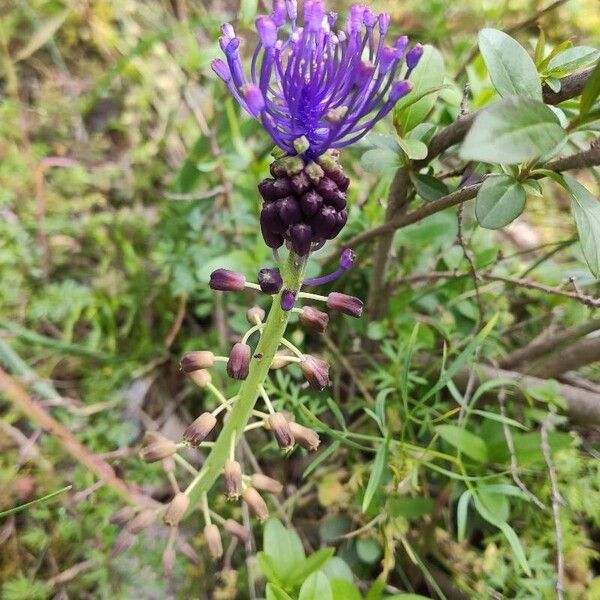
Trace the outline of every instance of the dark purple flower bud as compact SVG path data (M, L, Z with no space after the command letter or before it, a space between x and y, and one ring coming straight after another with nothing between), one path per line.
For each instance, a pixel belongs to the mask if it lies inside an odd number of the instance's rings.
M291 290L283 290L281 297L281 306L284 311L290 311L293 307L295 303L296 298L296 294Z
M259 87L255 85L249 84L242 88L243 97L248 107L250 114L257 117L261 111L263 111L265 107L265 102L263 94Z
M204 412L194 420L192 424L187 427L183 434L183 440L193 446L199 445L209 434L214 428L217 422L216 417L212 414L208 412Z
M309 180L306 174L302 171L291 178L291 187L293 191L296 196L300 196L305 193L310 189L311 185Z
M261 225L273 233L277 233L283 235L287 230L287 226L281 220L279 213L279 208L276 202L271 202L271 203L264 205L261 211L260 218Z
M302 214L298 205L298 203L294 197L291 196L278 201L277 202L278 213L282 222L287 225L293 225L297 223L301 220Z
M390 102L394 103L406 95L412 90L413 86L411 82L407 80L401 80L394 84L390 93Z
M340 267L344 270L348 270L353 267L355 262L356 256L353 250L348 248L344 250L340 256L340 260L339 263Z
M326 202L338 210L345 208L346 204L346 198L344 193L340 191L334 181L328 177L323 177L316 187L316 191L321 195Z
M350 183L350 179L345 175L342 168L338 166L337 168L327 173L328 177L335 182L338 188L342 192L346 192L348 188Z
M328 324L329 318L328 314L310 306L304 306L299 316L299 320L303 325L320 333L323 333L326 329Z
M270 295L279 293L283 285L283 281L278 268L264 268L258 271L258 281L262 291Z
M261 16L256 19L256 28L262 44L266 48L270 48L274 46L277 40L277 26L273 19L265 16Z
M284 238L281 234L273 232L268 226L264 224L261 217L261 231L265 242L268 247L273 248L278 248L282 246L284 242Z
M291 180L286 177L275 179L273 186L273 190L275 194L277 199L284 198L292 194Z
M334 239L341 231L345 225L348 217L348 213L346 209L339 211L336 215L336 221L332 231L330 235L329 239Z
M323 199L318 193L312 190L305 194L300 197L299 201L300 207L305 216L310 216L308 217L315 215L320 208L322 207L323 203Z
M242 291L245 287L246 279L242 274L226 269L217 269L211 273L209 284L212 289L222 291Z
M293 250L300 256L305 256L309 254L311 246L312 236L312 231L310 226L306 224L300 223L301 224L293 225L290 229L290 237Z
M277 199L277 195L274 185L275 181L272 179L266 179L261 181L258 185L258 189L261 196L266 202L270 202Z
M209 351L193 351L185 354L180 361L180 367L183 372L188 373L201 369L208 369L214 365L214 354Z
M406 56L406 63L409 70L414 69L417 65L424 52L424 49L422 45L418 43L409 50Z
M330 206L323 206L314 216L310 218L309 223L312 229L313 235L315 238L324 239L328 239L337 222L336 218L337 212L335 209Z
M320 391L329 385L329 367L328 363L316 357L309 355L305 355L305 359L300 362L300 366L307 381L312 388Z
M235 379L242 380L248 377L251 352L251 349L249 345L244 343L238 342L233 347L230 353L226 368L228 375Z
M222 80L227 83L231 78L231 74L228 66L222 59L216 59L211 62L211 66L213 70L217 75Z
M286 171L285 166L281 160L276 160L270 164L269 169L271 174L275 179L286 176Z
M333 292L328 295L327 302L327 306L332 309L357 318L361 316L363 307L363 303L359 298L337 292Z

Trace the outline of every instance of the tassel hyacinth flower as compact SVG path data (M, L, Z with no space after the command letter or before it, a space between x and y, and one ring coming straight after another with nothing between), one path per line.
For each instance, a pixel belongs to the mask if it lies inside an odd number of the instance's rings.
M268 519L268 505L261 493L282 493L283 484L260 473L245 474L236 454L239 440L249 429L262 429L271 435L282 452L292 452L297 446L314 453L321 443L318 433L295 421L279 398L271 400L264 386L271 370L295 365L310 389L321 390L329 385L329 365L325 360L301 351L284 336L291 315L298 315L299 323L312 332L323 333L328 325L330 315L305 302L319 302L328 309L359 318L363 307L361 299L335 291L325 295L305 292L302 288L332 284L355 264L355 255L349 248L343 251L336 271L306 280L304 274L310 253L338 235L348 220L347 191L351 182L339 163L339 150L359 140L392 110L397 101L412 90L408 78L424 52L420 45L409 46L406 36L388 40L389 14L375 14L366 5L352 5L345 23L337 27L337 14L327 13L321 0L305 0L302 23L297 16L296 0L275 0L272 14L256 19L258 42L246 71L242 62L241 43L230 24L222 25L220 42L225 58L214 60L212 67L244 110L261 123L276 145L270 170L271 177L260 182L257 189L262 199L260 226L265 243L275 251L285 245L289 251L286 259L273 252L277 265L259 270L256 283L232 270L218 269L210 275L209 287L220 292L259 292L272 301L268 312L255 304L245 313L250 327L225 357L208 350L191 351L181 358L180 368L206 397L216 400L216 408L204 408L176 443L156 434L148 436L140 455L148 462L161 462L173 489L173 500L166 507L138 507L114 519L123 526L113 552L121 552L131 545L136 535L154 522L160 512L171 529L163 560L167 573L173 570L176 548L196 561L193 551L178 535L178 525L187 513L201 506L205 523L204 534L208 556L220 561L223 551L219 528L245 541L251 533L236 521L222 518L208 507L217 479L222 478L225 494L231 501L243 501L260 522ZM185 460L179 451L191 447L209 452L199 471ZM218 388L216 382L238 380L237 392L229 398ZM182 492L175 474L178 466L191 478ZM264 406L255 408L259 398ZM222 374L213 372L224 366Z
M408 38L404 35L392 41L386 40L391 17L387 13L375 14L366 5L352 5L345 25L337 26L337 14L326 11L322 0L305 0L302 26L298 22L296 0L276 0L273 12L256 20L258 40L248 74L242 65L239 40L230 24L223 25L220 44L226 58L213 60L212 69L225 82L234 98L248 114L259 120L278 148L277 159L271 166L272 177L259 183L259 191L264 201L260 217L261 230L266 244L272 248L280 248L286 240L297 255L303 256L337 236L347 222L346 194L350 181L338 163L338 150L359 140L392 110L397 101L410 92L412 86L408 78L422 55L423 47L417 44L408 50Z

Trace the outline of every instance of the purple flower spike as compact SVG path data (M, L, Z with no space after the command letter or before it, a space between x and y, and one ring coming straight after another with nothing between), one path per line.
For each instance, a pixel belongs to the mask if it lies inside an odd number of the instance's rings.
M230 24L223 27L220 45L226 55L230 78L222 77L227 74L220 64L217 73L227 84L234 98L250 115L260 120L276 145L291 155L301 154L304 159L316 159L330 149L345 147L361 138L389 113L400 96L394 83L399 77L407 43L404 37L395 44L395 54L385 42L391 18L386 12L378 15L364 5L352 5L344 31L333 31L337 15L327 12L322 0L304 0L303 27L297 25L297 0L275 0L272 15L259 17L256 22L259 41L254 53L248 77L242 66L239 50L239 40ZM408 73L416 66L423 49L417 44L406 56ZM303 137L307 140L307 147L299 152L293 143ZM289 36L284 36L286 20L291 24Z
M284 311L290 311L293 307L295 303L296 298L296 294L291 290L285 290L282 292L281 299L281 306Z
M279 269L275 268L264 268L258 271L258 281L262 292L266 293L270 295L277 294L281 289L283 285L283 281Z
M246 279L242 274L226 269L217 269L211 273L209 284L212 289L222 291L242 291L245 287Z

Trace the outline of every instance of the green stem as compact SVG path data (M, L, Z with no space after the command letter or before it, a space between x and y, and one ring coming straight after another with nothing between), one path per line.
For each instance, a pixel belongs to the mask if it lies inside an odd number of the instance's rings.
M238 398L231 410L216 441L201 470L184 492L190 497L190 511L196 507L205 493L209 491L222 471L225 463L229 456L231 445L241 437L253 411L260 389L268 374L270 365L280 344L288 323L289 313L281 308L281 295L274 296L272 305L264 325L263 331L250 363L248 378L243 381L237 394ZM287 262L281 269L285 288L297 292L302 284L306 260L290 252Z

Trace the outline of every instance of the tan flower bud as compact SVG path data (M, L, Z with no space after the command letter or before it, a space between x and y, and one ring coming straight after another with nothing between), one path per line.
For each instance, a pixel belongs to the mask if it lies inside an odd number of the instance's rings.
M324 333L327 327L329 319L328 314L313 307L309 306L304 306L299 316L299 320L303 325L320 333Z
M128 522L127 527L128 531L133 534L137 534L143 530L151 525L156 519L157 515L157 511L153 509L145 509L136 515L132 520Z
M174 497L167 507L163 519L166 524L171 527L177 526L184 516L189 506L190 500L186 494L179 492Z
M223 550L221 538L219 530L217 526L213 524L207 524L204 529L204 534L210 556L213 560L217 560L221 558L223 554Z
M166 577L171 577L173 573L175 564L176 556L176 552L173 546L168 545L165 549L162 556L163 572Z
M197 370L208 369L214 365L214 354L210 351L193 351L185 354L182 358L180 364L182 370L186 373L190 373Z
M140 456L145 462L150 463L156 462L163 459L172 456L177 450L176 443L159 434L154 431L152 436L153 440L143 446L140 452Z
M224 467L224 480L225 494L229 500L238 500L241 494L242 480L242 471L240 463L234 460L227 460Z
M113 544L111 551L111 556L115 558L124 552L132 546L136 539L135 535L126 529L123 529L119 534Z
M280 448L286 450L292 448L294 445L294 438L291 432L289 424L285 417L282 413L275 413L268 416L268 424Z
M320 438L318 434L311 429L294 422L289 424L293 435L297 443L304 448L312 452L316 451L320 443Z
M118 525L122 525L127 522L131 520L135 515L135 509L131 506L125 506L114 513L110 518L110 523Z
M256 325L260 322L264 321L266 314L262 308L258 306L254 306L247 310L246 316L248 321L251 325Z
M253 514L259 521L264 522L268 519L269 515L267 506L264 500L254 487L247 487L242 494L243 499L246 503Z
M215 416L208 412L204 412L190 425L186 429L183 435L183 439L190 444L195 446L200 444L205 439L215 426L217 422L217 420Z
M245 527L243 525L232 519L227 519L224 524L225 530L242 541L247 542L250 538L250 531Z
M209 371L204 369L200 369L189 373L189 376L195 384L202 388L206 387L211 382L212 378Z
M274 370L282 368L290 364L290 361L287 359L292 356L289 352L285 351L278 351L275 355L271 363L270 368Z
M282 484L278 481L272 478L260 473L254 473L251 478L251 485L258 490L259 490L273 494L280 494L283 490Z

